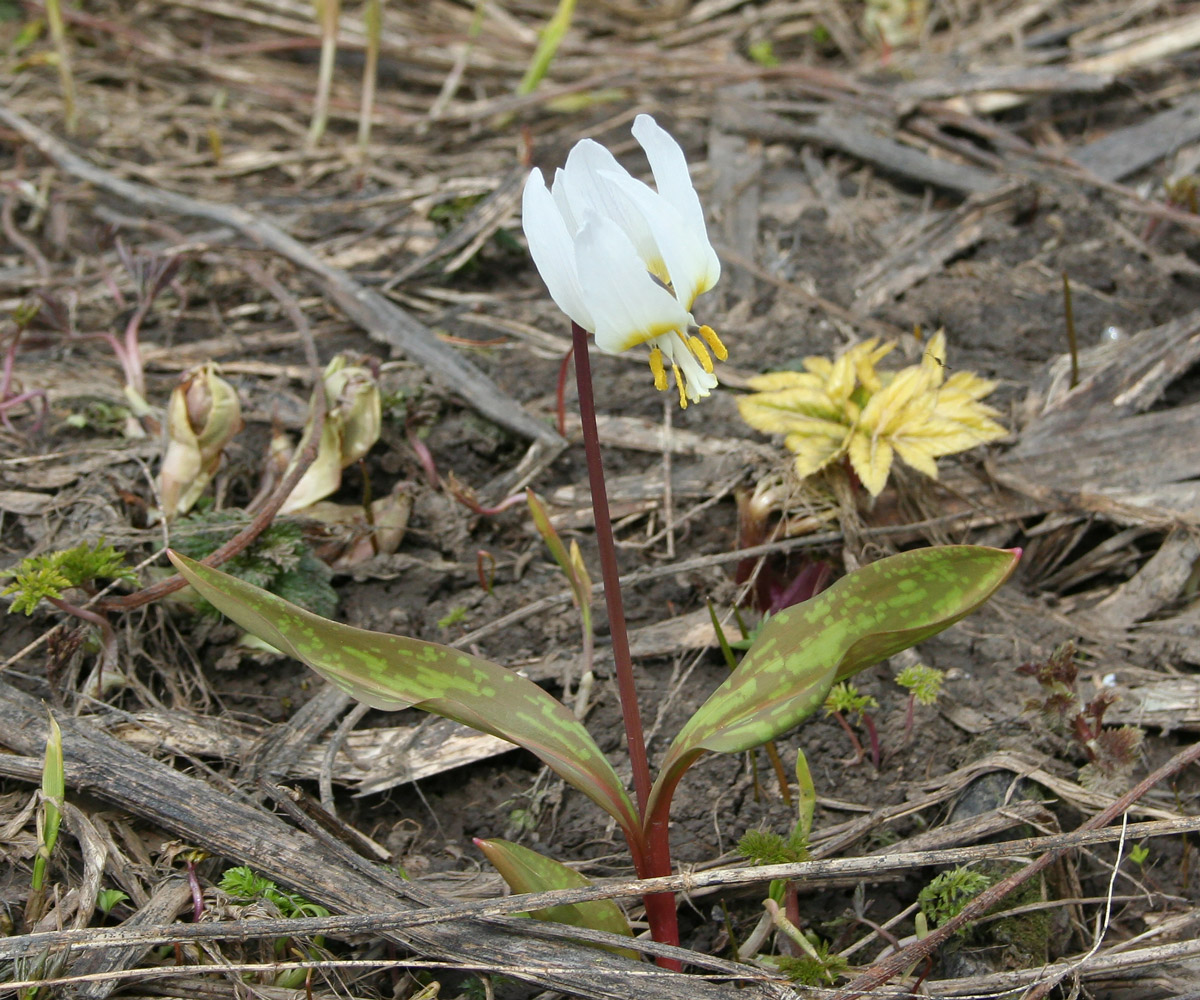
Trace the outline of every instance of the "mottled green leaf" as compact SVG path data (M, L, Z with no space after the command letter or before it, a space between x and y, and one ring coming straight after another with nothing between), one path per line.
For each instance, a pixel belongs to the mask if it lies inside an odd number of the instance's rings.
M592 886L593 882L577 871L521 845L501 839L475 839L476 844L499 872L514 893L527 893ZM632 937L632 932L624 913L611 898L581 903L569 904L530 911L529 915L536 919L560 923ZM632 958L639 957L634 951L614 949Z
M202 596L247 631L301 661L341 689L370 706L388 711L414 706L529 749L568 783L582 791L635 836L638 829L633 805L614 770L580 722L562 704L530 680L498 664L443 645L395 635L359 629L322 618L246 582L169 551L173 563Z
M820 707L834 683L936 634L979 607L1005 581L1014 569L1021 552L974 546L946 546L912 551L886 558L851 573L814 598L780 612L769 620L737 669L694 714L672 743L652 795L651 816L662 799L668 799L683 772L704 751L735 752L761 745L796 725Z

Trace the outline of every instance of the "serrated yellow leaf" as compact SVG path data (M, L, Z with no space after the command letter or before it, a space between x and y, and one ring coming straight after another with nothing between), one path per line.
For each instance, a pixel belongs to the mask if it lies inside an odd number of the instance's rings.
M821 356L809 356L804 359L803 364L804 368L809 372L819 377L823 382L828 381L834 363L831 359Z
M755 376L747 380L748 387L761 392L768 392L800 387L809 387L820 388L823 384L823 380L809 372L791 371L776 371Z
M932 445L929 439L917 437L904 437L891 439L896 455L908 465L932 479L938 479L938 471L935 458L939 454Z
M786 433L804 430L812 420L839 423L840 411L821 393L813 393L807 390L784 390L776 393L762 393L739 398L737 402L742 418L753 427L766 433Z
M849 441L848 454L852 466L863 485L872 496L878 496L886 484L893 459L893 448L885 439L868 435L860 430L855 432Z
M895 346L895 342L888 342L880 346L876 347L877 340L872 339L857 347L852 349L857 378L867 393L872 394L879 391L882 387L883 383L880 376L876 370L876 366L880 360L893 350Z
M996 383L969 371L958 371L949 377L940 390L942 394L964 395L976 401L981 400L995 389Z
M794 466L797 476L802 479L814 474L840 457L846 451L847 434L843 433L839 439L831 436L789 435L786 446L796 455Z

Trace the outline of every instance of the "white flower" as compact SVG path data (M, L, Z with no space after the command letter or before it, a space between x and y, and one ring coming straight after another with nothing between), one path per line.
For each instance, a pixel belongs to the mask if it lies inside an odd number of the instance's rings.
M593 333L598 348L614 355L646 342L650 347L650 364L658 390L667 388L665 362L674 372L682 407L707 395L717 384L711 355L722 361L729 355L710 326L697 326L690 312L696 298L717 283L721 266L708 239L703 213L680 146L647 114L637 116L632 131L648 158L658 191L631 176L603 146L588 138L574 145L563 169L556 170L552 191L548 191L540 169L532 170L523 194L523 225L532 257L555 303L578 325Z

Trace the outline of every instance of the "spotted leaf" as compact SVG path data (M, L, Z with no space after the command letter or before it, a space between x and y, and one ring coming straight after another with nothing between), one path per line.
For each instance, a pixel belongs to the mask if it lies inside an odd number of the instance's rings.
M1021 551L971 546L947 546L911 551L880 560L851 573L814 598L780 612L769 620L740 664L683 727L670 748L652 793L649 817L658 820L683 772L705 751L736 752L758 746L782 734L816 711L836 682L940 632L984 603L1014 570Z
M583 792L633 835L638 831L634 808L617 775L582 724L562 704L530 680L502 666L450 647L401 636L359 629L322 618L246 582L170 551L170 559L193 587L212 604L247 631L307 665L342 690L374 708L390 711L413 706L527 748L572 786Z

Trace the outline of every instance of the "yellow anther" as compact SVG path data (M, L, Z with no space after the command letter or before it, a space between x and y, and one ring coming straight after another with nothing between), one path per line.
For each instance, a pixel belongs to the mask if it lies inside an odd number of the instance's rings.
M692 354L697 358L701 365L707 373L712 374L714 370L713 362L710 355L703 342L699 337L691 336L688 341L688 347Z
M654 384L656 389L660 391L665 391L668 384L664 365L662 349L655 347L650 352L649 362L654 378Z
M699 333L718 360L723 361L727 360L728 356L728 352L726 348L720 340L712 327L705 325L699 326Z
M673 364L672 367L679 394L680 405L682 409L686 409L688 405L688 401L685 389L685 385L683 376L677 364Z

